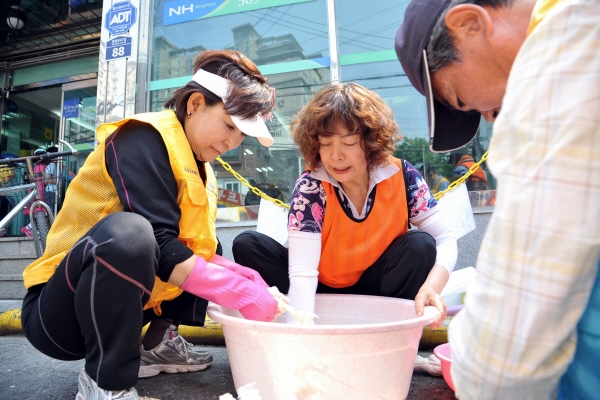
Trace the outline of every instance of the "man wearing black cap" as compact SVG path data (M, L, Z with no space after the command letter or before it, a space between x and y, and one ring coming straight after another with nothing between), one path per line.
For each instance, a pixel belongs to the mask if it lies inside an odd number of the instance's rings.
M396 38L396 52L406 74L415 88L426 97L429 119L431 150L440 152L452 150L468 143L474 137L481 116L494 123L488 165L498 182L496 205L478 256L476 281L468 290L465 309L452 320L449 332L453 360L452 377L459 399L593 399L600 393L600 284L598 270L600 255L600 68L600 2L594 0L411 0Z

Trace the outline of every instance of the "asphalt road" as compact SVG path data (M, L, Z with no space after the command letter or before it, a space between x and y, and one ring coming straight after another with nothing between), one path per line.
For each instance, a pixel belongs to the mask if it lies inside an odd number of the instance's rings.
M56 399L74 399L77 392L77 376L83 365L83 360L66 362L49 358L35 350L22 335L13 335L9 336L0 336L0 400L17 400L33 399L37 400ZM201 372L185 374L162 374L152 378L140 380L136 387L141 398L167 400L213 400L226 393L230 393L235 396L235 390L226 348L205 346L213 354L215 361L209 369ZM432 377L423 372L414 372L407 400L446 400L455 399L454 394L441 377ZM425 357L431 355L430 350L418 353Z

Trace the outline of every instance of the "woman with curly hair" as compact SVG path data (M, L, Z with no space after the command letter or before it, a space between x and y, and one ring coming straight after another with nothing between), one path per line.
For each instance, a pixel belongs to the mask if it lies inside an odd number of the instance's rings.
M401 139L392 111L377 94L357 84L332 84L323 89L301 110L292 123L292 135L309 168L298 178L293 192L288 222L289 244L288 249L266 235L253 231L243 232L233 242L233 253L236 261L258 271L270 286L277 286L282 293L288 293L292 305L299 311L314 312L315 293L338 293L383 296L415 300L416 312L419 317L426 305L435 306L440 312L439 318L430 325L434 328L440 326L446 317L446 307L440 295L457 260L457 241L421 175L409 162L392 157L396 142ZM409 231L409 223L419 228Z

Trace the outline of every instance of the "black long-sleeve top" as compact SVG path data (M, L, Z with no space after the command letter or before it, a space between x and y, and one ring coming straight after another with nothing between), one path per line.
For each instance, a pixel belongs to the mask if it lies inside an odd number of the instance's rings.
M131 212L141 215L149 221L153 228L155 237L160 250L159 267L157 275L162 281L167 282L175 266L193 255L193 251L178 240L181 211L177 202L178 187L171 167L167 150L160 134L154 127L147 123L131 120L108 137L105 144L105 154L107 169L115 185L118 196L126 212ZM204 183L206 176L203 163L197 161Z

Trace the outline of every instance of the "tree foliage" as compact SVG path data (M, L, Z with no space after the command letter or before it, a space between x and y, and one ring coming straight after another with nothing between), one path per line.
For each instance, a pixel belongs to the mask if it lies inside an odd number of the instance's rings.
M406 160L418 168L423 165L423 173L425 178L430 167L434 167L437 169L438 173L449 179L452 177L454 167L448 163L448 154L442 154L434 153L429 150L428 141L423 138L404 138L396 148L393 156Z

